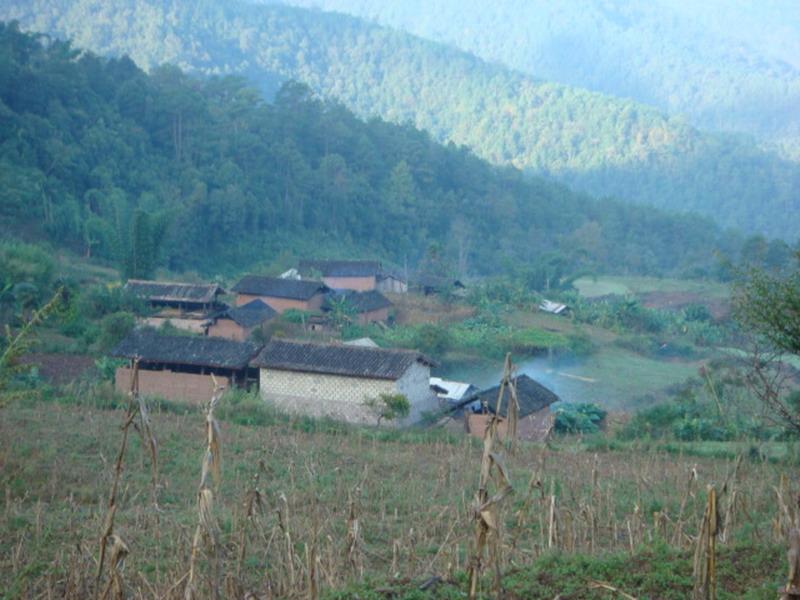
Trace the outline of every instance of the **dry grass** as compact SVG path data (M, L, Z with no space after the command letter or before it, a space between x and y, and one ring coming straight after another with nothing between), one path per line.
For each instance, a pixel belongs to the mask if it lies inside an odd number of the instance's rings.
M314 597L366 575L392 579L450 579L467 566L474 536L472 493L476 488L482 448L466 437L457 441L380 441L370 432L305 433L289 426L245 427L221 421L218 434L225 443L225 469L208 518L217 536L216 552L196 552L192 590L195 598L232 597ZM495 555L499 571L510 572L528 567L536 558L553 551L599 555L612 551L630 552L658 541L688 550L695 547L706 506L706 485L722 490L717 505L721 512L732 505L733 517L719 516L728 529L719 544L783 544L797 518L794 492L800 484L796 469L762 463L687 459L678 456L631 453L590 454L566 451L555 452L522 444L504 460L508 480L528 483L506 500L499 524L505 531ZM113 481L113 458L118 450L122 413L40 403L6 408L0 421L0 484L6 497L0 520L0 576L7 598L83 598L94 591L97 535L105 516L103 505ZM110 538L110 561L119 566L125 557L124 577L127 597L183 599L198 520L197 458L208 452L207 422L200 410L189 414L153 413L149 416L160 441L160 513L149 500L152 479L146 446L138 437L131 437L118 494L113 533L126 545L116 553Z
M437 296L423 296L415 294L401 294L387 293L386 295L394 305L396 322L400 325L431 324L445 324L459 322L474 315L475 309L460 302L446 303Z

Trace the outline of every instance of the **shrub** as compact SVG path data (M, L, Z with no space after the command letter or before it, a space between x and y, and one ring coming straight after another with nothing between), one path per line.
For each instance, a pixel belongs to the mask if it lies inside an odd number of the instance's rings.
M565 403L556 410L555 426L555 430L560 433L591 433L599 431L599 427L606 417L608 412L593 403Z
M102 352L108 351L121 341L135 326L135 320L133 314L126 312L117 312L105 316L101 320L99 326L100 330L98 338L95 344L97 349Z
M431 324L424 324L417 329L414 335L414 346L423 352L435 356L440 356L446 352L451 346L451 337L448 329L442 326Z

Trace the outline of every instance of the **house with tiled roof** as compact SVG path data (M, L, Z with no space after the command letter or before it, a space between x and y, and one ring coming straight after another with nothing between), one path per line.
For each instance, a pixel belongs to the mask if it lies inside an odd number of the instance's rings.
M323 312L331 313L340 308L346 312L351 313L353 321L363 325L375 322L385 322L389 319L390 310L394 304L382 294L375 290L359 292L350 290L345 290L331 293L324 301L322 307Z
M229 387L248 387L257 381L258 371L250 366L250 362L259 352L261 345L212 337L163 335L147 330L136 330L123 339L110 353L111 357L127 359L130 363L117 369L115 375L115 388L121 392L127 392L130 388L133 361L139 361L139 389L142 394L180 401L203 403L210 399L214 388L213 374L219 384Z
M517 438L529 441L544 441L550 433L554 424L554 416L549 407L560 399L555 393L530 377L524 374L514 378L518 407ZM504 389L501 401L500 397L500 386L495 386L465 398L454 406L451 414L454 418L462 420L468 433L482 438L491 416L495 414L501 418L499 430L502 437L507 429L508 410L512 397L508 387Z
M404 278L395 272L384 269L380 261L368 260L301 260L297 269L300 275L307 277L320 276L325 284L332 289L339 290L369 291L374 290L381 292L406 293L408 288Z
M140 299L152 309L152 313L140 320L140 324L158 328L168 322L176 328L195 333L205 333L209 314L220 309L224 306L219 297L227 292L218 284L195 284L131 279L127 281L123 289L127 293Z
M277 278L254 275L246 275L231 290L237 294L236 305L242 306L257 299L262 301L278 313L282 313L290 309L295 309L305 311L315 311L320 309L326 294L330 289L322 281L301 280Z
M276 316L277 312L259 298L241 306L228 307L210 317L207 334L213 337L219 337L242 341L247 340L256 330Z
M439 402L429 385L431 361L417 351L378 348L338 344L325 344L291 340L273 340L265 345L251 364L260 370L259 378L261 394L264 400L288 411L319 417L325 416L355 423L373 423L375 418L365 403L384 394L403 394L408 400L412 411L404 423L418 421L424 412L436 410Z

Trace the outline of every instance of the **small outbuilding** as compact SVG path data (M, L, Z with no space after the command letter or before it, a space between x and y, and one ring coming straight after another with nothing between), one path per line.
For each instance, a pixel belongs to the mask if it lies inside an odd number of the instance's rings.
M569 312L569 307L565 304L543 299L538 308L541 311L557 315L567 315Z
M438 400L429 387L431 361L418 351L376 348L337 344L326 344L287 340L273 340L264 347L252 364L260 369L260 391L265 400L291 412L319 417L324 416L355 423L375 423L375 417L364 402L377 399L384 394L402 394L409 400L411 411L404 424L420 420L423 412L435 410Z
M208 326L207 335L214 337L219 337L241 341L247 340L253 332L277 315L276 311L259 299L257 299L241 306L227 308L212 316Z
M383 293L408 293L408 284L405 278L394 272L387 271L383 270L377 277L376 290Z
M559 397L550 390L526 375L520 375L515 379L517 397L519 405L517 428L517 439L532 441L543 441L547 439L554 425L554 417L549 408L551 404L559 401ZM499 392L499 385L464 399L452 412L454 418L463 418L467 432L477 437L483 437L491 414L496 414ZM511 395L507 387L504 392L499 414L501 421L499 429L501 436L506 436L508 409Z
M219 383L228 387L246 388L257 382L258 371L250 367L249 363L261 349L261 345L218 338L191 336L167 336L144 330L133 331L110 352L112 357L139 360L139 390L143 395L157 396L172 400L202 403L209 401L214 388L212 373ZM116 368L115 377L115 388L122 393L130 390L131 365Z
M464 295L466 288L463 282L458 279L442 276L427 274L419 274L416 279L414 286L416 290L426 296L436 294L451 293L457 295Z
M315 311L319 310L329 289L323 282L316 281L287 279L250 275L246 275L231 290L237 293L236 305L241 306L258 299L265 303L279 314L291 309L306 311Z
M218 297L226 293L224 289L216 284L194 284L131 279L123 286L126 292L141 299L157 312L141 320L142 324L157 328L168 322L177 328L195 333L205 333L209 313L219 309L223 306Z
M331 312L334 308L336 302L342 302L353 312L355 321L361 325L376 322L387 322L393 303L382 294L375 290L360 292L348 290L330 293L322 305L323 312Z
M299 270L302 275L307 276L317 274L321 275L323 282L332 289L341 290L367 291L376 289L378 278L382 271L380 262L367 260L302 260L299 264Z

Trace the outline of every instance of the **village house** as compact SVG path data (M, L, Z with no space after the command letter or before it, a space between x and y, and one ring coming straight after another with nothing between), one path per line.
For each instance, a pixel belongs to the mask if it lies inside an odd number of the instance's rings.
M301 260L299 266L298 273L307 276L319 274L326 285L332 289L339 290L369 291L376 290L380 292L401 293L407 292L408 286L404 279L395 273L384 270L379 261L337 260Z
M279 314L291 309L306 311L320 311L325 295L330 290L324 283L317 281L298 280L266 277L253 275L247 275L238 282L231 290L237 293L236 305L241 306L259 298Z
M167 336L144 330L137 330L127 336L110 353L112 357L139 360L139 390L143 395L157 396L172 400L202 403L210 400L214 385L211 375L215 376L221 386L246 388L257 382L258 372L248 365L261 349L261 345L218 338L191 336ZM131 364L115 369L115 388L122 393L130 390Z
M249 338L251 334L271 319L277 315L276 311L259 299L257 299L238 307L229 307L210 317L207 334L211 336L243 341Z
M141 320L141 324L158 328L167 321L176 328L197 333L206 333L207 318L210 311L218 310L222 305L218 298L227 292L217 284L194 284L137 280L131 279L123 286L126 292L141 299L157 312Z
M526 375L520 375L515 380L517 397L519 406L517 428L517 439L529 441L545 441L554 426L554 416L548 407L559 400L559 396ZM454 419L461 420L466 431L475 437L483 437L491 415L496 413L500 386L496 386L469 397L456 406L451 414ZM499 415L501 419L498 430L501 437L506 437L508 425L507 420L509 402L511 398L510 390L505 388Z
M376 288L378 275L381 271L381 264L377 261L333 260L302 260L299 264L299 272L305 276L320 274L323 282L332 289L341 290L370 291Z
M406 279L395 273L386 271L383 271L377 275L376 290L383 293L408 293L408 285Z
M322 310L329 313L333 311L337 302L344 302L345 306L354 313L354 320L361 325L376 322L387 322L393 303L376 290L362 292L348 291L336 292L329 295L323 303Z
M429 388L431 361L417 351L375 348L340 344L325 344L286 340L273 340L264 347L252 364L260 369L260 388L263 399L287 411L319 417L324 416L355 423L376 423L376 417L364 403L378 398L383 394L402 394L408 399L411 409L410 414L401 424L419 421L423 412L435 410L438 400Z

